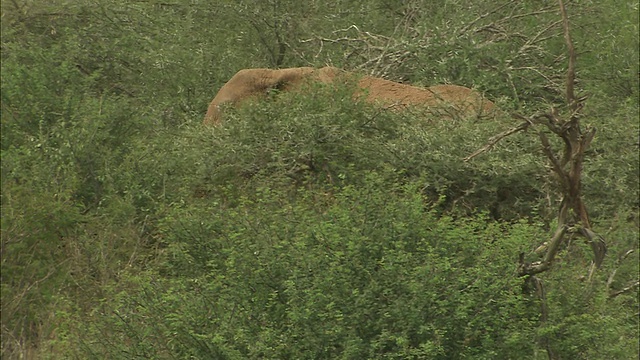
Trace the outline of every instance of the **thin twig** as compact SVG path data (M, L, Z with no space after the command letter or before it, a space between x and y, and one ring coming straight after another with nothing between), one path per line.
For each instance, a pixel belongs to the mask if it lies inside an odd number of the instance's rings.
M575 71L576 55L572 40L570 35L568 18L563 0L558 0L563 21L564 35L569 54L569 61L566 82L566 100L570 109L574 112L578 109L578 105L575 100L574 90L575 80Z
M640 281L637 280L637 281L620 290L610 294L609 297L609 298L613 298L625 293L626 293L632 290L640 285Z
M487 144L470 155L464 158L463 161L467 162L473 158L491 149L499 142L504 138L513 134L520 131L527 130L534 123L527 119L528 120L515 127L505 131L501 133L490 138Z
M472 27L478 22L483 19L499 11L505 7L512 4L511 2L505 2L504 4L500 5L484 14L471 21L469 24L464 27L458 32L458 36L462 36L463 35Z

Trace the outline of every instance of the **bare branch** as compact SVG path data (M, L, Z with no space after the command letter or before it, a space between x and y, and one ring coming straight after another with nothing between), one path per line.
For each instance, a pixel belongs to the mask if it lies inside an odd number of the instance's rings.
M547 253L542 261L529 264L521 263L518 270L519 276L534 275L546 271L550 268L553 261L558 251L560 245L564 239L564 236L568 229L564 222L567 216L568 210L568 205L564 202L562 204L558 221L558 225L553 236L549 241L547 247Z
M634 252L634 249L630 249L617 259L616 263L616 267L611 273L608 278L606 283L606 287L610 293L609 297L613 297L619 295L619 294L615 295L611 295L619 292L621 291L611 292L611 286L613 282L619 266L621 262L625 260L628 256Z
M606 244L604 238L588 228L584 227L580 229L581 234L586 238L594 253L594 263L597 269L600 267L603 261L606 254L607 250Z
M548 139L544 133L540 132L539 134L543 147L543 151L550 161L553 167L554 172L558 175L563 189L568 189L569 185L569 180L560 162L557 158L552 149L550 143Z
M527 120L516 127L512 128L490 138L487 144L473 153L463 159L463 161L467 162L473 158L487 151L488 151L504 138L520 131L527 130L534 123L529 119L525 119Z
M640 285L640 281L637 280L637 281L618 291L614 292L609 295L609 298L613 298L625 293L626 293L632 290Z
M458 32L458 36L460 36L464 34L470 29L477 23L481 20L499 11L505 7L512 4L510 3L512 2L505 2L504 4L500 5L493 9L482 15L481 15L472 21L470 22Z
M634 251L635 250L631 249L624 253L623 256L620 257L620 261L625 260L628 256L634 252Z
M547 32L565 21L561 19L553 22L539 31L536 35L526 41L521 47L518 52L519 55L524 54L525 50L533 46L534 44L545 41L545 40L555 36L557 34L553 34L545 37L541 37Z
M569 52L569 62L566 80L566 100L570 109L575 113L578 108L578 105L575 100L574 88L575 82L575 71L576 55L572 40L570 35L568 18L563 0L558 0L559 2L563 23L565 41Z

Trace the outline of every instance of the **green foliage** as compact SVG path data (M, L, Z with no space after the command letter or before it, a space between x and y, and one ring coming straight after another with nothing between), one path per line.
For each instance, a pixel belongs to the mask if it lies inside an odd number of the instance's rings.
M614 98L631 99L635 102L639 95L640 81L638 74L638 66L640 54L640 43L638 39L639 25L640 21L638 7L638 2L624 1L615 1L610 4L593 3L592 15L583 17L576 26L580 29L581 39L584 48L579 65L583 69L585 84L592 93L604 93ZM615 103L609 105L615 107Z
M607 216L603 214L612 214L622 209L638 209L640 205L640 164L637 156L640 146L637 135L640 134L639 112L638 103L627 102L628 106L617 109L609 104L595 100L590 102L593 112L589 112L585 121L597 129L596 139L588 152L589 157L585 160L584 183L584 189L588 202L594 198L602 199L589 206L592 213L595 217ZM629 214L632 219L634 216L638 225L637 215Z
M416 357L445 358L470 356L477 358L507 357L531 349L529 323L534 320L520 291L520 281L513 276L512 254L527 246L528 240L521 235L536 230L523 223L516 226L513 235L500 225L489 225L481 218L466 220L439 217L427 207L415 184L395 186L376 173L366 175L367 186L335 189L332 204L319 210L316 199L324 193L299 191L292 195L262 188L251 198L242 199L237 207L220 213L201 207L182 209L168 217L160 233L166 245L166 267L159 273L172 280L145 285L131 298L132 293L122 297L113 325L105 332L130 339L123 342L104 338L96 343L96 353L126 351L112 344L135 343L134 351L145 353L145 340L168 344L145 356L156 357L184 356L236 358L339 358ZM282 198L294 196L284 204ZM126 324L135 320L136 326Z
M444 209L469 213L476 211L490 212L494 218L511 220L530 216L536 208L543 213L551 211L542 201L548 190L539 184L550 181L545 174L544 163L535 158L539 146L531 139L523 137L505 143L480 162L463 162L462 159L483 145L494 134L513 125L507 123L472 122L462 119L440 120L431 113L406 111L399 114L344 100L351 98L353 89L347 85L341 88L317 86L302 94L279 94L278 98L241 108L234 116L230 108L228 122L213 133L214 149L204 163L204 178L215 183L237 183L239 178L254 184L275 183L300 183L363 184L362 172L371 169L392 168L397 179L420 178L423 183L422 189L435 200L442 196L446 199L439 205ZM532 154L520 154L527 148Z
M579 87L590 93L582 122L599 130L585 161L582 191L596 230L606 238L609 249L603 268L586 278L592 251L576 237L563 248L553 269L542 276L547 290L548 320L542 321L536 296L520 289L524 280L516 278L517 254L528 254L547 238L557 210L558 191L533 131L504 139L494 149L466 163L462 159L486 143L492 136L513 126L513 121L479 122L441 119L419 110L392 112L351 101L352 87L314 86L301 93L273 94L266 99L229 111L223 127L201 128L201 118L216 89L241 68L330 64L421 85L446 82L482 88L504 108L541 109L562 101L561 77L565 69L564 44L559 32L557 11L534 2L506 3L445 1L376 1L298 2L289 0L136 2L116 0L3 1L0 154L2 160L1 307L2 358L292 358L474 358L545 358L544 338L562 359L637 358L637 288L631 287L638 275L638 60L637 5L612 1L570 3L571 26L578 53Z

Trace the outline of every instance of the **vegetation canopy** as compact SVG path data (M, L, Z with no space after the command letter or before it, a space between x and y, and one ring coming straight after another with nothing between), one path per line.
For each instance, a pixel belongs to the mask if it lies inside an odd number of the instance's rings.
M175 0L170 2L109 0L2 0L0 104L1 207L0 288L1 358L14 359L632 359L638 357L640 187L638 50L638 1L412 1ZM203 127L202 120L218 90L241 69L321 68L331 66L372 79L421 88L454 84L479 92L501 110L497 119L467 119L409 106L401 112L354 100L359 93L350 83L310 83L305 91L283 91L276 86L259 99L226 110L220 126Z

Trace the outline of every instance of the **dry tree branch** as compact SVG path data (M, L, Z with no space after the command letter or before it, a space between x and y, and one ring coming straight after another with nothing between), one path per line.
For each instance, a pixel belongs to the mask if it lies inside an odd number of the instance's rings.
M609 296L609 298L613 298L630 291L639 286L640 286L640 281L636 280L635 282L620 290L612 293Z
M536 294L540 300L540 322L544 324L548 321L548 317L549 311L547 304L546 291L543 284L542 280L534 276L532 276L527 280L535 286ZM555 355L552 349L550 336L548 334L540 337L540 343L546 350L550 359L554 359Z
M558 176L561 184L561 188L565 193L569 187L570 180L564 170L563 166L554 153L550 143L548 139L544 133L540 131L539 135L541 142L543 146L542 149L545 154L551 163L554 171Z
M635 252L635 249L630 249L618 258L616 262L616 267L611 273L608 278L606 283L606 287L609 293L609 298L612 298L627 292L634 288L638 286L638 279L634 282L620 290L616 291L611 291L611 286L617 273L618 268L623 261L631 254Z
M397 25L392 36L370 32L356 24L333 30L327 34L316 33L307 38L298 40L300 47L290 46L286 49L310 65L317 65L317 61L333 52L341 53L342 57L340 66L346 69L401 82L415 72L424 72L429 69L414 65L424 63L425 58L420 54L427 54L426 58L451 57L455 55L443 54L439 44L461 44L479 49L497 43L514 42L525 47L515 54L513 66L508 73L515 71L519 64L527 62L529 55L535 57L541 54L548 57L539 44L556 32L559 23L554 21L550 26L546 21L536 28L532 35L523 34L519 22L526 18L536 18L557 11L556 4L544 4L534 10L527 9L522 0L510 1L502 0L477 14L467 22L459 25L451 23L445 25L447 31L413 26L415 13L410 6L406 7L405 17ZM490 67L491 61L487 61L483 66ZM466 43L467 34L473 41ZM330 62L339 60L332 56L333 60L323 59ZM560 85L554 84L554 91Z
M358 64L351 69L366 73L372 76L378 76L385 77L390 70L400 64L406 63L409 58L416 56L414 52L408 49L408 42L401 40L397 40L391 37L360 30L357 25L352 25L346 28L334 30L332 34L341 36L333 38L318 36L298 41L301 43L319 42L319 51L316 52L315 58L319 57L326 44L333 44L342 46L344 49L344 59L354 61ZM343 35L343 33L355 32L355 35Z
M500 5L484 14L479 16L457 32L457 36L461 36L468 32L477 33L491 29L501 29L505 27L501 26L512 21L528 17L549 13L555 11L555 5L550 5L539 10L523 13L516 13L517 6L513 6L514 2L506 2L502 5ZM498 12L507 6L512 6L511 11L508 15L490 23L477 28L473 28L474 25L480 21ZM526 38L526 36L516 33L508 35L511 37L517 37Z
M526 49L534 46L534 44L542 42L552 37L556 37L556 33L545 37L540 37L545 33L555 27L564 22L565 21L561 19L553 22L539 31L536 35L526 41L517 52L518 55L524 54Z
M548 113L540 114L530 117L526 117L519 114L513 114L514 117L526 121L518 126L492 137L485 146L465 158L466 162L474 157L489 150L505 137L526 129L532 125L543 124L553 133L562 139L564 146L561 156L556 155L547 136L543 132L539 132L542 149L552 166L553 172L557 175L562 195L562 199L558 215L558 227L550 240L536 249L535 253L543 255L543 260L532 263L527 263L521 258L519 269L520 276L533 275L548 270L551 266L568 229L573 227L573 223L580 223L579 228L573 231L582 235L590 245L594 253L594 259L590 277L595 269L600 267L606 253L606 245L603 238L591 230L591 225L586 207L582 199L581 190L581 176L583 168L584 155L595 135L595 129L590 129L583 133L579 122L585 98L577 98L575 94L576 70L576 53L570 34L568 17L565 6L562 0L558 0L562 19L551 24L536 34L527 44L532 44L538 41L549 29L561 23L568 52L568 64L565 82L565 95L566 105L570 112L567 119L561 117L557 109L552 107ZM551 79L547 80L552 83Z
M559 87L559 86L552 78L545 74L539 69L531 66L524 66L522 67L510 67L510 70L514 71L523 70L533 71L541 77L548 81L549 83L553 85L554 88Z
M592 129L583 134L580 128L580 117L584 98L575 98L575 71L576 53L570 36L568 16L563 1L559 1L565 40L569 54L565 86L565 100L570 113L568 120L564 120L559 114L556 108L552 108L548 113L529 118L517 114L513 116L527 121L515 128L491 138L486 146L464 159L467 160L490 148L503 138L537 123L542 123L553 133L562 139L564 143L562 157L557 156L544 132L539 132L542 149L559 180L562 199L558 213L556 229L550 240L535 250L535 254L542 254L542 260L531 263L525 261L524 252L519 255L518 274L526 279L526 283L535 282L536 292L542 306L540 322L543 326L547 321L547 305L542 282L536 275L550 269L568 233L578 233L586 238L594 253L594 260L589 271L590 280L595 270L600 267L606 253L606 246L603 238L591 230L591 226L586 208L581 195L581 177L583 166L584 154L594 137L596 131ZM543 335L538 338L545 348L550 359L557 358L548 336ZM541 30L520 49L530 46L540 40L547 31L560 22L556 22ZM609 295L614 297L638 287L640 282L636 282ZM610 278L612 282L615 271ZM581 226L575 226L576 221Z
M584 154L595 135L595 130L591 129L583 134L580 128L579 119L584 98L576 99L574 88L575 84L575 71L576 53L571 39L567 14L563 1L559 0L560 10L562 16L565 39L569 55L569 62L566 79L566 101L571 113L568 121L562 121L556 109L552 108L547 126L552 132L561 137L565 144L564 153L561 161L554 155L548 140L544 134L540 132L540 137L543 144L543 150L552 164L554 172L558 175L563 193L563 198L558 217L558 224L569 224L569 209L576 216L581 225L580 233L586 238L594 253L594 269L600 267L606 253L606 245L603 238L592 231L588 214L581 195L581 175L583 167ZM549 242L544 259L539 265L528 267L521 275L535 274L548 269L558 250L557 246L562 240L554 236L553 240ZM569 170L564 169L569 164Z
M575 71L576 55L569 29L569 23L566 8L563 1L559 0L560 10L563 22L564 34L565 40L568 50L569 56L569 60L566 81L566 100L567 104L573 113L577 113L578 105L575 101L574 87L575 83Z
M515 127L496 135L489 139L488 143L481 148L477 150L473 153L463 159L464 162L467 162L477 156L491 149L499 142L506 137L518 132L526 130L534 123L530 119L526 119L526 121Z
M505 2L504 4L500 5L484 14L479 16L464 27L458 32L458 36L461 36L468 32L473 26L481 20L491 15L496 13L505 7L512 4L509 2Z

